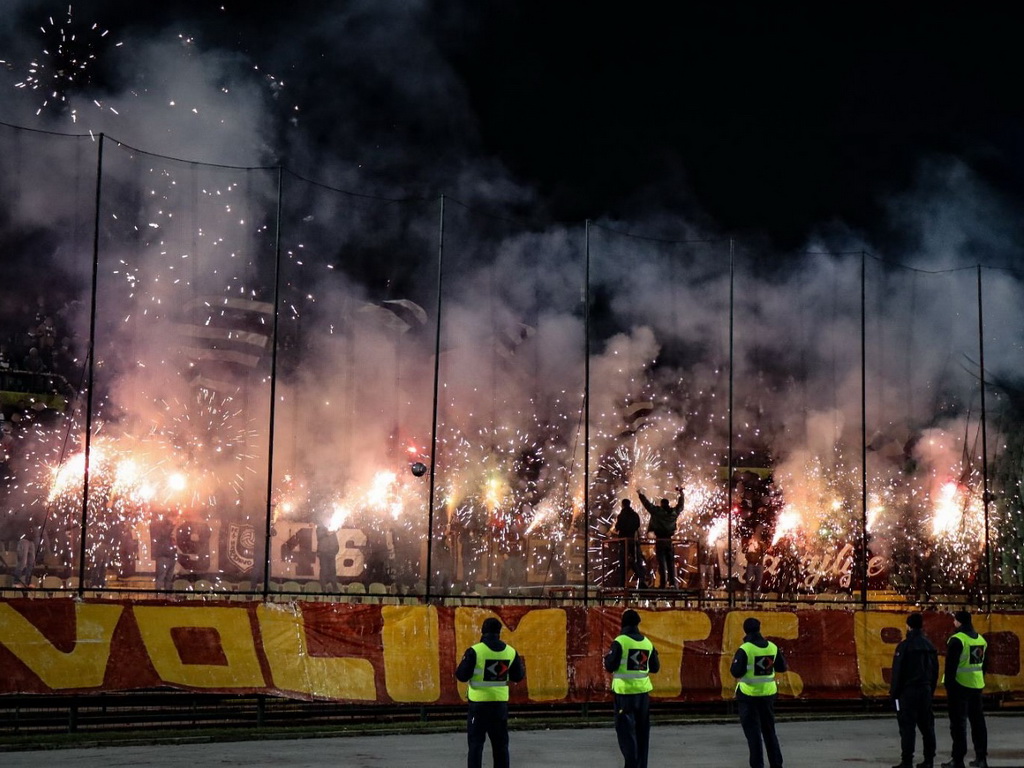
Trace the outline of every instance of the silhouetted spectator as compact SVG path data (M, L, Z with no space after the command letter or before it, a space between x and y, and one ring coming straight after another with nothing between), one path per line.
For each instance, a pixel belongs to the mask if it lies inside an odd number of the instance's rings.
M41 352L45 352L51 349L55 346L57 333L55 323L52 317L46 316L37 328L38 345Z
M45 546L45 529L32 516L25 523L17 544L17 562L15 574L15 580L30 588L36 562Z
M155 590L160 591L172 591L173 587L175 567L178 552L175 539L175 533L177 512L168 510L157 510L150 525L151 552L155 563Z
M24 366L25 370L36 373L42 372L46 369L46 365L37 347L34 346L29 349L28 354L24 362Z
M337 566L337 558L340 548L336 530L330 530L324 523L316 526L317 550L317 555L319 562L319 579L324 591L337 591L338 587Z
M662 498L659 505L653 504L642 492L638 491L639 499L650 515L649 530L656 537L655 552L661 589L676 588L675 556L672 539L676 529L677 520L684 507L684 494L682 488L677 486L678 499L675 505L670 505L668 498Z
M744 552L746 564L745 571L745 578L748 601L752 603L754 599L754 595L759 591L764 572L764 555L767 547L766 530L764 524L758 524L751 536L744 542Z
M630 499L622 499L620 511L618 515L612 532L620 538L619 544L621 555L620 568L623 587L628 585L628 577L630 569L637 576L639 589L647 589L644 561L640 548L639 533L641 525L641 520L637 512L632 508Z

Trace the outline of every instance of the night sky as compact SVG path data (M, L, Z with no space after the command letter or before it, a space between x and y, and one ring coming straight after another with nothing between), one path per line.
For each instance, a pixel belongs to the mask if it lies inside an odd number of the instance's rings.
M286 84L273 108L267 154L307 175L317 175L325 155L360 168L359 181L375 190L416 194L457 193L452 180L471 166L479 177L497 177L520 189L501 201L517 212L564 222L593 218L639 221L657 209L721 234L767 237L778 249L794 249L836 228L855 230L875 247L909 237L886 211L892 199L914 193L928 164L961 163L1014 212L1024 189L1016 33L1001 7L940 3L878 4L687 4L495 1L254 3L250 1L137 3L126 0L95 0L73 4L76 20L95 19L126 43L119 57L102 51L87 86L114 92L139 88L126 57L148 40L186 35L196 55L228 54L239 72L271 72ZM7 20L9 34L29 45L46 13L62 14L66 4L19 0ZM162 151L157 135L144 148Z
M465 76L486 144L519 175L539 184L558 215L574 217L608 213L626 216L650 194L683 211L697 206L728 231L768 231L782 243L797 244L817 225L835 218L868 231L878 227L880 200L909 186L923 159L936 155L955 155L1013 194L1021 191L1020 132L1021 101L1013 84L1014 34L996 7L968 10L952 4L773 4L689 3L674 14L619 4L589 9L578 4L525 3L522 11L487 14L473 39L456 48L456 65Z

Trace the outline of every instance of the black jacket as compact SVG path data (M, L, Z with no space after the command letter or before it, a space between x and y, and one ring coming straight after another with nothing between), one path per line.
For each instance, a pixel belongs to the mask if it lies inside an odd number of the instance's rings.
M461 682L467 682L472 678L476 665L476 653L473 647L469 647L466 651L455 673L456 679ZM509 682L521 682L525 676L525 668L522 660L517 651L514 657L509 670ZM499 652L505 649L507 644L499 638L498 634L491 633L482 635L481 642L494 651Z
M641 520L637 512L631 507L624 507L619 513L613 531L623 538L635 538L641 526Z
M730 668L731 675L738 680L746 675L747 663L747 655L740 647L733 658ZM768 647L768 641L759 633L745 635L743 643L749 642L760 648ZM780 647L775 660L774 669L776 673L783 673L788 671L788 665ZM745 696L742 692L737 690L736 697Z
M937 650L921 629L909 629L905 639L898 644L894 654L890 687L890 697L899 698L906 689L925 687L933 694L937 685L939 667Z
M620 666L622 659L622 647L617 640L613 640L609 651L604 658L604 666L606 671L611 672L615 672ZM652 652L648 662L648 671L652 674L660 672L660 660L656 648ZM640 632L636 626L623 627L620 634L624 635L634 640L641 641L645 636Z
M684 508L684 498L681 493L675 505L663 507L650 501L642 492L638 492L638 496L641 502L650 515L648 530L658 538L670 538L675 533L677 519Z

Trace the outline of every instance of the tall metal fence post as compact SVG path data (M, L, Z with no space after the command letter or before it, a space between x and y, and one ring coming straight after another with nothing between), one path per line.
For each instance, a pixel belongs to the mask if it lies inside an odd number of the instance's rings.
M100 133L97 158L97 172L94 207L93 257L92 264L88 367L84 454L83 489L78 570L78 596L84 595L86 567L89 487L94 386L96 320L98 292L100 226L104 133Z
M868 499L867 492L867 431L866 422L867 418L866 407L866 253L862 249L861 254L860 328L861 410L861 523L860 551L861 605L866 609L868 601L868 557L869 559L867 525L868 521L867 512Z
M262 594L265 601L269 593L271 539L273 531L273 479L276 401L277 361L279 342L281 259L282 210L283 202L283 166L277 166L278 182L276 218L275 253L274 307L272 333L270 389L270 405L268 415L268 448L264 550L263 557L263 577Z
M585 223L585 263L584 286L584 403L584 438L583 442L584 454L583 502L584 526L584 571L583 600L585 607L589 602L589 566L590 554L589 541L590 519L590 500L589 489L590 471L589 467L590 445L590 356L591 330L590 303L590 218Z
M443 275L444 231L444 197L442 193L439 200L438 253L434 360L433 381L431 447L429 475L427 557L427 575L425 585L425 601L430 602L433 575L432 556L434 541L434 507L436 483L437 437L439 385L439 366L440 358Z
M729 319L728 323L729 337L728 409L727 418L728 429L727 446L727 511L727 555L726 559L728 573L723 577L727 588L727 599L729 608L735 607L735 600L733 578L734 564L733 527L733 456L734 446L733 441L734 369L735 356L734 345L735 341L734 316L735 282L735 252L734 239L729 239L729 263L730 267L729 296Z
M982 267L978 264L977 269L979 360L980 404L980 423L982 443L982 457L983 489L982 495L984 524L984 549L986 580L986 589L985 596L987 609L991 612L992 602L992 557L990 537L990 518L989 509L991 498L989 483L987 440L987 419L985 390L986 388L985 371Z

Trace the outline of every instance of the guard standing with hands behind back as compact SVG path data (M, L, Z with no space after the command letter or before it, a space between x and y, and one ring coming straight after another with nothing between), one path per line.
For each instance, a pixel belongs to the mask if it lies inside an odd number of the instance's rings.
M494 768L510 768L508 725L509 682L521 682L525 675L524 663L513 647L500 640L501 622L492 616L483 621L481 640L466 651L455 673L457 680L468 684L469 707L467 721L468 755L468 768L481 768L484 741L490 737Z
M760 632L760 620L750 617L743 622L744 641L736 653L730 667L730 672L737 681L736 697L741 725L749 747L749 763L752 768L764 768L764 755L762 749L762 741L767 752L770 768L783 768L783 759L775 728L774 704L777 694L776 672L786 672L788 668L781 650L772 642L765 639Z
M952 743L952 760L943 764L943 768L965 768L964 758L967 752L967 725L969 720L976 759L969 764L981 768L987 768L987 729L983 710L982 691L984 687L984 666L988 642L973 628L971 614L964 610L954 612L954 625L957 631L948 639L943 682L947 691L947 703Z
M911 613L906 620L907 631L906 638L897 645L893 659L890 695L895 703L901 741L901 762L893 768L913 768L916 736L916 730L920 730L922 738L923 762L918 764L918 768L932 768L936 750L936 740L932 704L934 692L938 681L938 657L936 648L923 633L923 619L921 613Z
M612 685L617 740L625 762L625 768L647 768L648 761L650 725L649 712L649 692L654 689L649 675L660 671L660 660L652 642L639 632L640 615L635 611L629 608L621 615L621 632L612 642L610 650L604 659L605 670L613 674Z

